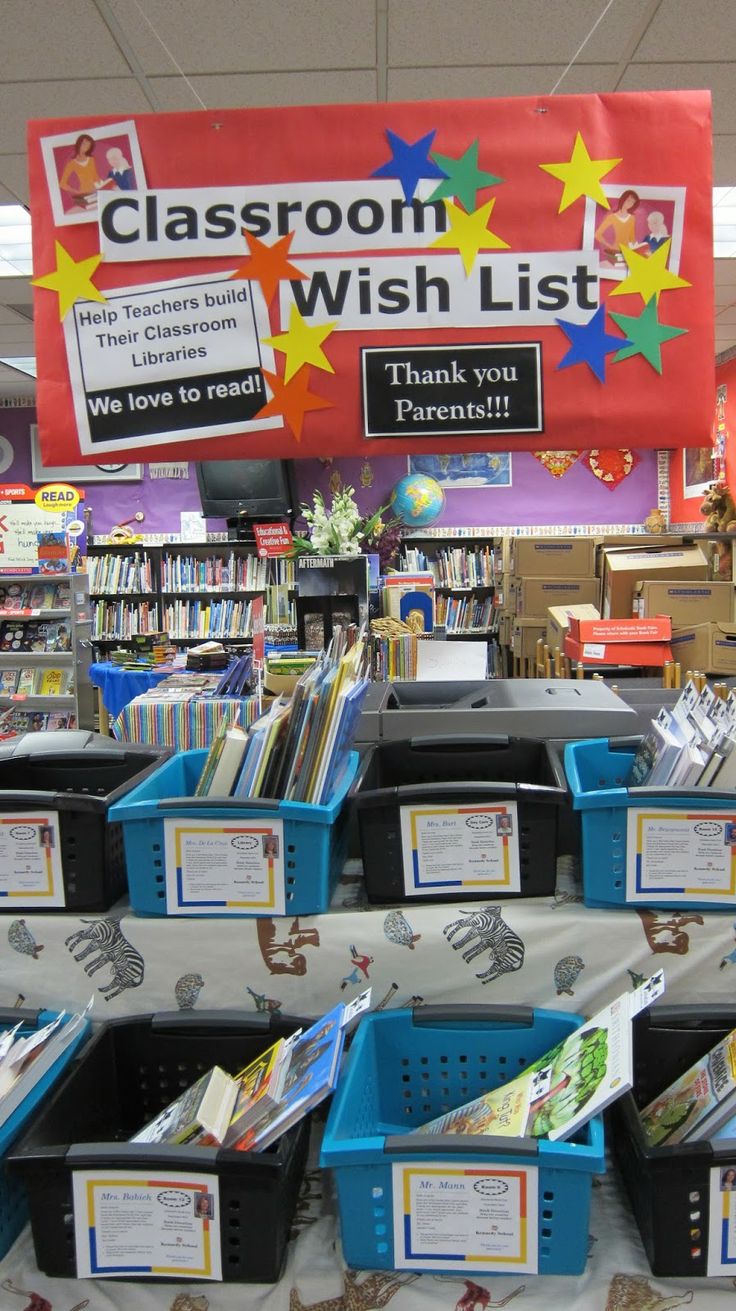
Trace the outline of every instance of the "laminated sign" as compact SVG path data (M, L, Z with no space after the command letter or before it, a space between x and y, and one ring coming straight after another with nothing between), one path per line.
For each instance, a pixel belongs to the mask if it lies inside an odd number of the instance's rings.
M714 361L710 95L700 91L237 110L35 121L28 128L40 438L44 462L361 455L399 452L621 447L692 446L710 442Z

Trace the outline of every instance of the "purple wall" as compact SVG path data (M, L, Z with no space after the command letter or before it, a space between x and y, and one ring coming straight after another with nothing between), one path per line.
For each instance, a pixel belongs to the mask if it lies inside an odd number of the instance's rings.
M603 485L579 462L561 479L554 479L530 453L515 453L512 462L512 488L447 489L445 512L435 526L506 526L584 524L640 524L657 502L656 451L640 451L640 463L614 492ZM181 510L201 510L194 467L190 465L189 480L151 480L146 466L142 483L85 484L86 504L93 509L93 532L104 535L116 524L142 510L146 516L139 530L143 533L179 533ZM387 456L369 460L336 458L332 464L314 460L297 461L297 481L300 500L310 500L315 487L328 494L333 474L356 489L360 509L367 513L388 500L392 486L407 472L406 456ZM31 482L29 426L35 420L35 411L25 408L0 408L0 433L13 445L15 460L0 476L0 482ZM214 531L225 527L223 522L211 520L208 526ZM370 475L374 481L369 488L360 483ZM176 460L162 452L162 462Z

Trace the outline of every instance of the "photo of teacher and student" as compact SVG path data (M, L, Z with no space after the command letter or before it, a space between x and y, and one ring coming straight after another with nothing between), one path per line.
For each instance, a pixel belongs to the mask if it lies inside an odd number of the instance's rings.
M125 192L145 188L146 184L135 125L131 123L117 123L43 139L42 147L52 207L57 224L85 222L96 218L100 193Z
M623 250L630 250L643 257L650 257L667 244L667 265L676 272L679 264L684 198L674 194L682 189L675 188L662 189L624 187L620 189L604 188L609 204L609 209L590 200L586 209L584 246L599 251L602 276L626 276L629 272Z

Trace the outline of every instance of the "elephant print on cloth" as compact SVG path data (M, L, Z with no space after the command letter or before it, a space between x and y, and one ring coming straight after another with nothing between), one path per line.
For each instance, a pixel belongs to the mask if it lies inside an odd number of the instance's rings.
M662 919L656 911L640 909L637 913L641 920L643 929L650 949L654 954L665 953L684 955L689 952L690 936L684 931L686 926L694 924L703 926L704 922L703 915L696 913L679 914L673 911L668 918Z
M307 959L302 950L305 946L320 947L319 929L313 927L302 929L298 917L293 920L282 941L277 941L277 926L280 922L270 916L256 919L256 931L259 948L263 959L271 975L292 975L300 977L307 973Z
M371 1272L359 1283L359 1275L364 1272L345 1270L343 1274L344 1290L343 1295L306 1305L302 1303L297 1289L293 1286L290 1293L289 1311L379 1311L387 1305L400 1288L417 1280L420 1276L412 1273L403 1275L395 1272Z
M693 1299L693 1293L690 1289L681 1295L668 1297L654 1289L644 1276L634 1276L618 1273L612 1278L606 1303L605 1311L671 1311L675 1308L689 1304Z
M75 961L86 961L84 968L86 974L90 977L106 964L111 966L111 977L107 983L98 987L98 991L109 1001L118 996L127 989L140 986L144 980L145 967L142 955L131 945L122 932L119 918L80 921L88 928L80 929L64 941ZM75 950L81 943L86 943L79 952Z
M519 970L524 962L525 950L524 941L505 923L500 906L486 906L446 925L443 930L446 939L452 944L453 950L461 951L463 960L469 964L485 953L489 953L489 966L484 970L476 971L476 976L483 984L490 983L505 974ZM465 930L461 937L455 940L460 930Z

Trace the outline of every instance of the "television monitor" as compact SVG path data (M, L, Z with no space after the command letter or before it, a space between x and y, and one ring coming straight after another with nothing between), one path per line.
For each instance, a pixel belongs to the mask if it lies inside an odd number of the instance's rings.
M198 462L197 477L203 516L242 522L265 520L293 520L297 506L294 477L291 462L276 460L225 460Z

